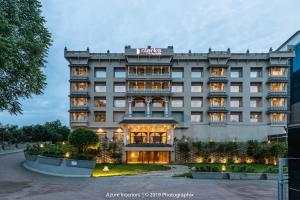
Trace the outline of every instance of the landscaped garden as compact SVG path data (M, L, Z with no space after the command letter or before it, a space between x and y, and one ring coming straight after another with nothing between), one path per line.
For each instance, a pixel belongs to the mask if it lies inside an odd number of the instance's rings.
M166 166L153 164L97 164L94 170L92 175L96 177L105 176L115 176L130 175L134 175L141 174L153 171L159 171L168 170L171 168Z

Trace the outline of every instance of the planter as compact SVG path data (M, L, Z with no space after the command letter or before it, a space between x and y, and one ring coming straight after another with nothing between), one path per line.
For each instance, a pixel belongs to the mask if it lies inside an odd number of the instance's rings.
M228 173L214 172L192 172L192 177L195 179L229 179L229 177Z
M258 173L229 173L230 179L233 180L266 180L267 178L266 174Z
M267 173L266 175L268 180L278 180L278 174L274 173Z
M24 167L32 171L44 174L57 176L70 177L90 177L94 168L96 164L94 160L80 160L61 158L50 157L33 155L27 154L25 151L24 154L25 158Z

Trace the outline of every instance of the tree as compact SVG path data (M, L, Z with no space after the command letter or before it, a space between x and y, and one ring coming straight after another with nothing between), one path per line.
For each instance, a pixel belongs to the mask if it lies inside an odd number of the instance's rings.
M67 126L63 126L59 120L58 120L51 122L47 122L45 123L45 127L50 135L51 135L51 138L48 139L50 140L54 143L59 141L63 141L68 139L68 136L70 132L70 130Z
M78 148L79 153L80 153L84 152L87 148L88 146L97 144L99 141L99 139L95 132L85 128L79 128L75 130L69 135L69 143L74 146Z
M45 58L47 55L48 49L51 43L51 38L50 34L45 26L45 19L41 15L41 3L37 0L0 0L0 112L5 110L12 114L17 114L23 112L18 98L31 98L32 94L40 95L45 87L46 85L46 78L42 71L45 64L46 63Z

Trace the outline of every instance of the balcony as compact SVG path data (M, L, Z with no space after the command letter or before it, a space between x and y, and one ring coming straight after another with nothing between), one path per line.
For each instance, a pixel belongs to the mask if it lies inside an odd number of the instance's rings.
M276 126L286 126L287 124L287 122L285 121L271 121L270 124Z
M143 74L136 74L130 73L127 75L127 79L132 80L162 80L171 79L171 75L170 73L156 74L151 74L147 73Z
M270 76L268 79L267 83L288 83L288 78L285 76Z
M76 112L80 112L80 111L84 112L88 112L88 105L71 105L70 108L70 112L73 112L71 111Z
M148 88L142 89L132 88L128 88L127 93L128 96L142 96L146 95L157 96L170 96L171 94L171 90L170 88L164 89L158 89Z
M209 123L210 125L215 126L226 126L226 121L225 120L223 121L212 121L212 119Z
M267 113L273 113L276 112L274 113L281 112L287 112L287 107L285 106L269 106L267 111L269 112Z
M71 75L70 80L70 82L89 82L88 76L86 75L78 76L80 75Z
M88 126L88 120L87 119L85 120L72 120L71 118L71 127L84 127Z
M269 91L267 97L268 98L274 98L272 97L276 98L280 98L280 97L284 98L288 97L288 93L285 91Z
M70 98L71 97L89 97L88 92L87 90L71 90Z
M216 97L222 97L226 98L227 96L227 95L225 91L211 91L209 92L207 97L209 98Z
M222 113L227 112L228 112L228 111L224 105L222 106L221 104L220 106L214 105L209 105L208 111L206 112L224 112Z
M211 82L217 83L221 82L222 83L227 83L228 81L227 77L223 76L210 76L208 80L208 83L213 83Z

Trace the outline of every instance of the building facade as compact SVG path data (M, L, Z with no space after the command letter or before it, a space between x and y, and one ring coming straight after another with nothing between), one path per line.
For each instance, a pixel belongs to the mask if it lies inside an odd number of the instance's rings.
M229 49L225 51L213 51L209 49L208 53L175 53L172 46L165 48L132 48L126 45L124 53L91 53L88 49L84 51L70 51L65 49L65 58L69 61L70 71L70 125L72 129L79 127L87 127L97 132L99 136L124 142L124 162L133 163L144 163L155 162L166 163L174 161L174 140L184 137L194 138L203 141L228 141L267 140L268 135L284 134L287 123L287 114L289 107L289 73L290 61L293 56L293 51L270 51L266 53L231 53Z

